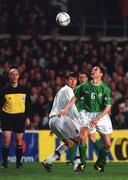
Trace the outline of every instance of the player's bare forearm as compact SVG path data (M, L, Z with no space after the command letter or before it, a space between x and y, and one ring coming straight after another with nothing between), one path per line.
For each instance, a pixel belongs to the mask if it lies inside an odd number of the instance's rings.
M111 110L111 105L107 105L104 110L105 111L103 111L99 114L93 119L92 120L89 124L90 129L91 128L95 126L96 126L96 125L101 118L106 114L108 114Z
M74 96L73 96L66 106L65 105L64 109L61 110L58 114L59 118L60 117L67 114L68 111L71 106L76 102L77 98Z
M99 119L103 117L104 115L109 113L111 110L111 105L107 105L103 111L98 115L99 117Z
M30 123L31 122L29 118L26 118L26 122L25 123L26 127L29 127Z
M65 107L64 109L68 110L76 101L77 99L74 95Z

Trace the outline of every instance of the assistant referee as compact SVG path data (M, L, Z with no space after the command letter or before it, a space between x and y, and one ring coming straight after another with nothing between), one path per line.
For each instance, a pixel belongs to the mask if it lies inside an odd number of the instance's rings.
M11 137L11 133L14 132L16 145L16 168L20 168L21 164L22 165L21 161L22 155L22 150L23 150L22 146L23 134L25 130L25 126L30 124L30 97L29 92L26 87L20 86L19 83L19 73L18 69L14 68L11 68L9 72L9 81L8 85L1 90L0 95L0 113L1 125L3 136L2 154L3 158L3 163L1 164L1 168L8 168L8 158L10 142Z

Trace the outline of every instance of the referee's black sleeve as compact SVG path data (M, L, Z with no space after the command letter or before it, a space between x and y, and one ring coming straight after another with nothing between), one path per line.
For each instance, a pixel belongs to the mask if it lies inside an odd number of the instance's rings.
M4 90L2 90L4 89L0 90L0 121L2 118L2 108L4 101L4 94L3 96Z
M27 118L31 118L32 117L31 104L30 92L27 88L26 96L25 109L25 114Z

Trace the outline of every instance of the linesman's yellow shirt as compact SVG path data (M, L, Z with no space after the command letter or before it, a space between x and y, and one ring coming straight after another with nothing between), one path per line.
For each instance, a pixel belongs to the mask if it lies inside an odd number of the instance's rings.
M1 90L0 95L0 99L1 111L8 114L22 114L22 113L29 117L30 115L30 97L29 92L26 87L22 86L19 86L15 88L10 85L7 86Z

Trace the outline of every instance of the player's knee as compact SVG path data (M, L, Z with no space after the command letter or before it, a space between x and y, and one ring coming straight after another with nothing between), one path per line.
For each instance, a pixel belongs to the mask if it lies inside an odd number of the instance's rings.
M74 143L70 140L65 141L67 140L64 141L64 143L69 147L67 148L71 148Z
M89 136L89 139L91 143L95 143L96 141L95 137Z
M111 145L111 143L107 145L108 149L110 149Z
M73 144L68 143L67 147L68 145L68 148L71 148Z
M8 136L4 136L3 140L3 144L7 145L10 144L10 138Z
M55 154L57 154L60 158L61 155L59 151L57 150L55 150Z
M23 142L22 140L16 140L15 143L16 141L16 146L18 146L24 143Z
M80 143L83 144L86 142L86 136L80 136Z
M110 149L111 145L111 142L107 142L106 144L105 142L105 147L108 149Z
M74 144L76 142L70 141L69 144L69 148L71 148Z

